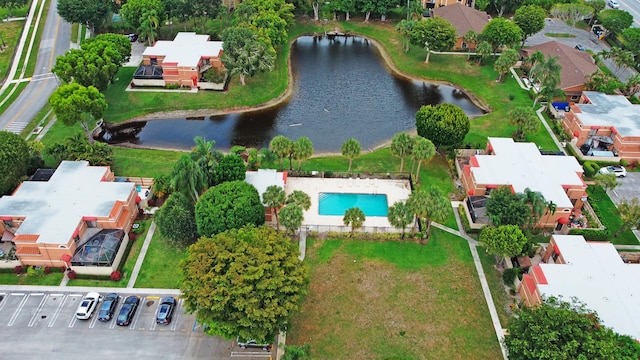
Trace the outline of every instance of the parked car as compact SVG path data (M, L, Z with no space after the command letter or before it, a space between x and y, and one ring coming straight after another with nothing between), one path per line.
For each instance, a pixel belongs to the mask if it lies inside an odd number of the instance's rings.
M90 319L95 310L100 299L100 294L96 292L89 292L84 296L77 309L76 314L77 319L84 320Z
M626 177L627 173L626 169L622 166L608 166L600 169L599 172L602 174L608 174L612 173L616 175L616 177Z
M586 49L583 45L579 44L575 46L575 50L576 49L580 51L584 51L582 52L586 51Z
M168 324L171 322L174 309L176 305L176 299L172 297L166 297L161 299L159 309L156 318L156 324Z
M128 296L124 301L117 318L116 324L120 326L127 326L130 324L133 317L139 305L140 300L138 296Z
M103 299L103 303L99 311L98 316L98 321L106 322L111 320L116 308L119 298L118 294L111 293L106 295Z
M138 40L138 35L134 33L130 33L132 34L128 34L128 39L129 37L130 42L136 42L134 41Z
M273 345L269 343L259 343L255 340L252 339L248 340L244 340L238 337L236 341L239 347L243 349L250 348L254 348L261 349L265 351L271 351Z
M608 1L607 5L612 8L614 9L618 9L619 8L619 4L617 0L608 0Z

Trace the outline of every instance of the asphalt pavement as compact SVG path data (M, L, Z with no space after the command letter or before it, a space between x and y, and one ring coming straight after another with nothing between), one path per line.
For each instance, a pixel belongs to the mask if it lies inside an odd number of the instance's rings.
M635 27L640 27L640 1L636 0L618 0L620 10L624 10L630 13L634 18L634 22L632 26Z
M526 40L525 46L532 46L551 41L556 41L572 47L574 47L579 44L590 50L594 53L598 53L604 50L610 51L610 47L605 41L599 40L597 36L591 31L587 31L572 27L560 20L548 18L545 21L545 28L541 31L533 35ZM638 73L633 69L625 68L618 69L613 60L605 58L604 62L609 69L621 80L625 82L631 77ZM565 34L571 34L576 37L551 37L544 35L548 33Z
M57 13L57 0L51 0L40 44L33 44L37 49L37 59L33 77L26 87L18 97L0 117L0 128L15 133L20 133L38 113L46 103L50 95L58 87L58 80L51 72L56 57L65 53L70 47L70 41L71 25L62 19ZM29 38L27 42L31 42L33 38ZM45 21L44 17L39 21Z

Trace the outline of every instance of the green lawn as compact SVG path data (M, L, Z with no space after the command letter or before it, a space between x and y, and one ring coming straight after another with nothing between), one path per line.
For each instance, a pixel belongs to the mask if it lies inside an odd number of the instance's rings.
M186 256L186 248L182 249L177 249L172 245L159 233L158 229L156 229L138 277L134 287L143 288L179 288L180 272L178 269L179 262Z
M0 53L0 77L5 79L9 72L10 65L12 60L24 26L24 21L14 21L10 22L0 22L0 32L5 44L9 47Z
M53 268L51 273L46 275L40 276L30 276L25 273L20 275L16 275L12 273L0 273L0 284L9 285L44 285L58 286L62 279L64 274L57 268Z
M513 302L509 295L505 290L502 278L502 274L495 268L496 262L495 256L486 253L485 249L482 247L478 247L477 249L482 265L485 276L487 280L498 315L501 325L505 329L511 316L507 313L507 309Z
M638 245L638 241L632 231L627 231L620 233L618 237L613 236L622 225L622 221L615 205L601 187L594 186L590 186L586 189L589 195L590 203L596 212L600 220L609 231L611 235L608 240L614 244L629 245Z
M287 344L310 343L313 358L341 359L499 359L501 355L467 243L463 239L435 229L430 241L425 246L411 242L379 242L348 240L310 240L307 249L307 260L311 268L310 290L287 335Z

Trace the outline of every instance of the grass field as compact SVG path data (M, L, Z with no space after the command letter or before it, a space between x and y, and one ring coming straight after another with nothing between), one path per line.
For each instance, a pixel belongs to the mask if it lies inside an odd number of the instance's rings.
M590 203L593 207L602 223L609 231L611 235L608 240L614 244L625 245L638 245L638 240L631 230L622 232L616 237L613 236L622 225L622 221L615 205L601 187L594 186L590 186L586 189L590 197Z
M186 255L186 248L182 249L178 249L172 245L162 236L157 228L156 229L140 272L136 281L135 287L142 288L178 288L181 275L178 266L180 262Z
M53 268L51 273L46 275L40 276L30 276L25 273L20 275L16 275L12 273L0 273L0 284L7 285L36 285L49 286L47 285L55 286L59 285L63 277L63 273L57 268Z
M337 240L316 240L308 242L307 259L311 267L310 290L287 335L287 344L310 343L313 358L340 359L496 359L501 357L498 345L467 244L463 239L435 229L430 242L423 246L410 242L376 242Z

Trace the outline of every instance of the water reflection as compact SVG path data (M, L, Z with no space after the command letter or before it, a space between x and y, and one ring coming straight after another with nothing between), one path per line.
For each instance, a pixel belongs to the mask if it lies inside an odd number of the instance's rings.
M145 146L180 149L192 148L194 136L203 136L208 140L216 140L216 148L227 149L236 144L260 148L266 146L273 137L281 134L293 139L306 135L313 141L316 152L338 151L345 140L353 136L360 141L364 149L371 148L391 138L395 133L415 128L415 113L422 105L446 102L458 105L470 116L482 115L482 110L478 108L462 93L453 87L403 79L392 75L385 66L374 45L365 39L357 37L341 38L330 40L304 36L294 42L291 49L292 69L294 73L294 92L289 102L267 110L208 117L204 120L170 119L149 121L138 137L133 142Z

